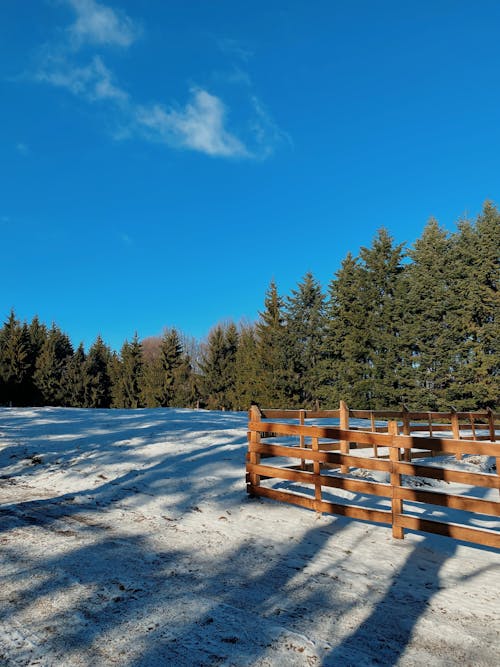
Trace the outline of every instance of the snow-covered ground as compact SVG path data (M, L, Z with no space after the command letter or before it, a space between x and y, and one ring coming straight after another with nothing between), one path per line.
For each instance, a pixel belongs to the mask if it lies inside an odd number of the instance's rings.
M500 662L500 552L436 536L408 533L404 541L392 540L390 527L317 514L289 505L247 498L245 491L246 414L177 410L100 411L47 408L43 409L0 409L0 665L128 666L159 665L427 665L497 666Z

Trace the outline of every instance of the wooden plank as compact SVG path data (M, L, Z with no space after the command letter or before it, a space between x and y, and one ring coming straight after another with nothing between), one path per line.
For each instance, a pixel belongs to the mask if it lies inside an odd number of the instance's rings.
M464 453L491 456L498 456L500 449L500 443L481 443L477 441L469 440L459 440L430 437L416 437L399 435L393 437L393 446L404 448L428 449L432 451L440 451L446 454Z
M387 524L391 524L391 513L387 511L362 508L358 506L338 504L329 502L322 500L319 506L322 513L335 514L357 519ZM262 486L255 489L254 495L264 497L305 507L312 510L316 510L316 501L312 497L308 497L292 493L267 488Z
M300 411L299 409L293 409L287 410L283 409L263 408L261 411L261 415L263 419L298 419ZM305 410L305 419L339 419L339 410Z
M477 513L500 516L500 502L455 495L419 489L404 487L394 488L394 494L396 498L405 499L428 504L435 505Z
M487 422L488 418L488 412L486 411L477 411L475 412L457 412L459 419L465 419L470 420L471 416L472 416L476 419L486 420L484 421Z
M476 543L481 545L500 549L500 533L479 529L462 526L455 524L447 524L442 522L426 519L422 519L405 515L395 516L396 525L402 528L426 532L434 533L460 540Z
M349 416L355 418L361 419L365 419L369 420L372 413L375 415L375 418L384 419L402 419L402 411L386 410L355 410L351 409L349 412Z
M330 488L336 488L353 492L374 495L389 498L391 497L391 486L387 484L365 480L356 480L348 478L338 477L323 475L319 475L318 479L321 485ZM313 485L315 482L315 473L310 471L303 471L299 469L281 468L263 465L255 465L249 464L248 471L269 478L283 479L300 483Z
M393 443L393 436L382 433L374 433L362 431L345 430L334 427L302 426L294 424L285 424L277 422L269 422L253 421L248 424L250 430L265 433L277 433L283 435L287 435L294 436L302 434L306 436L335 440L351 440L363 444L371 445L376 444L383 447L390 447Z
M271 409L265 408L261 410L261 418L266 419L298 419L300 410L293 410Z
M449 469L399 462L397 465L399 472L404 475L417 476L442 480L448 482L455 482L475 486L479 486L500 489L500 477L493 474L460 471Z
M321 411L313 410L306 410L306 419L339 419L339 410L319 410Z
M409 411L408 415L409 415L410 420L423 420L428 421L429 419L434 420L445 420L449 421L451 416L451 412L437 412L429 411L431 412L415 411Z
M299 458L304 458L308 460L340 465L344 463L356 468L372 470L390 471L390 462L382 459L371 459L363 457L349 456L334 452L315 451L282 445L273 445L265 443L257 443L249 442L249 448L251 452L261 453L266 453L276 457Z

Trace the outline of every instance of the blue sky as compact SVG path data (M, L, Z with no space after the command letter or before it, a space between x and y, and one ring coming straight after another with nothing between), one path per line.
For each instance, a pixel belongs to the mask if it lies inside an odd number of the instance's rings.
M309 269L326 286L347 253L370 244L378 228L385 226L398 242L414 242L432 214L450 231L462 215L476 215L487 198L500 202L499 160L500 152L500 4L496 1L305 1L163 0L98 2L94 0L4 0L0 5L0 240L0 317L4 320L13 306L21 319L53 320L77 342L89 345L99 332L115 349L136 330L141 338L159 333L168 325L200 338L221 319L256 318L271 278L286 295Z

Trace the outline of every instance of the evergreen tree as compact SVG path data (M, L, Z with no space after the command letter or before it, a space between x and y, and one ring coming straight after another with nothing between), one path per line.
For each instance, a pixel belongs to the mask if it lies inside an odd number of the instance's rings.
M498 288L500 269L500 214L491 202L486 202L475 226L466 220L459 224L457 233L453 236L454 272L452 287L456 300L456 306L453 311L454 356L451 370L452 378L446 393L447 401L459 408L466 409L485 407L493 407L498 399L498 380L500 373L499 349L500 329L498 318L500 303Z
M36 366L37 360L40 355L43 346L47 338L47 328L44 323L40 323L38 316L35 315L28 328L29 342L29 363L30 365L28 375L29 375L28 386L28 405L42 405L42 396L39 389L36 384L35 379Z
M325 298L319 284L314 278L312 273L308 272L298 286L298 290L292 290L292 295L288 298L287 311L287 331L289 342L290 356L293 372L293 395L298 397L300 405L310 408L319 397L320 393L319 388L321 376L320 368L324 347L325 325Z
M357 260L349 252L329 286L329 299L327 305L327 312L323 359L321 365L321 390L323 402L330 408L337 407L340 400L345 400L349 405L361 408L369 403L370 380L369 331L366 326L366 306L363 292L365 280L363 269Z
M448 233L440 227L435 219L431 218L424 230L422 235L408 252L408 256L412 261L406 268L403 281L405 298L401 327L400 346L401 358L399 370L403 392L403 401L416 409L424 409L435 410L444 407L444 395L450 380L450 370L455 343L451 323L454 305L451 290L453 255Z
M34 382L40 394L43 405L57 406L61 404L64 400L63 374L67 363L73 354L73 349L69 337L65 334L53 323L43 343L36 361L36 369L34 375Z
M80 344L73 355L67 359L62 375L63 397L62 402L64 406L80 408L85 406L85 378L84 371L86 358L83 343Z
M258 375L259 371L257 345L257 340L254 326L247 324L240 327L238 345L235 360L235 408L239 410L248 410L251 404L260 397L260 391Z
M159 400L163 407L171 406L175 402L177 386L178 376L177 372L183 361L183 351L178 332L174 327L166 331L163 336L160 348L160 356L161 380Z
M110 374L110 366L112 359L111 351L99 335L89 350L84 366L85 392L85 407L94 408L110 408L112 400L112 382Z
M397 407L401 400L401 389L398 374L400 364L399 351L399 331L403 309L400 294L400 279L402 272L403 244L395 245L391 236L382 228L378 232L370 248L361 247L360 256L363 263L363 276L362 297L365 313L364 326L369 347L367 375L369 382L366 393L366 405L371 408Z
M26 326L22 326L12 310L6 322L0 331L0 392L0 402L15 405L25 405L27 397L27 384L29 376L30 364L29 338Z
M232 323L226 326L218 325L211 330L203 350L200 365L202 376L202 395L206 406L210 409L232 409L234 399L236 370L235 366L238 335L236 326Z
M264 304L266 309L261 313L256 326L257 351L259 363L258 377L261 394L254 398L258 403L269 407L287 405L297 405L298 397L293 395L293 373L289 356L288 341L284 310L284 302L277 289L276 283L272 281L267 291Z
M125 341L122 347L120 355L119 376L115 385L117 390L114 393L114 403L115 407L129 408L137 408L142 407L141 394L141 389L143 378L143 364L141 343L140 345L137 334L136 332L131 343Z

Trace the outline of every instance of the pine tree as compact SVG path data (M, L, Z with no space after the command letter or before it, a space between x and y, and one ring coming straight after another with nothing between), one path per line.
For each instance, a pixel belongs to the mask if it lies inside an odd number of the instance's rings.
M84 371L86 358L83 343L80 343L72 357L68 358L63 371L62 378L63 393L62 404L66 406L80 408L85 406L85 378Z
M178 332L175 328L165 331L163 336L160 348L160 358L161 380L159 400L161 406L166 407L171 406L175 402L176 392L177 371L182 363L183 359L183 351Z
M319 398L320 393L319 388L321 376L320 370L322 357L324 349L325 323L325 298L319 284L314 278L312 273L308 272L299 284L297 290L292 290L292 295L288 298L287 307L287 331L289 343L290 355L293 371L293 393L303 407L311 407Z
M391 236L382 227L369 248L361 247L360 256L363 263L363 277L362 296L365 313L364 326L368 343L368 373L369 385L366 392L367 407L374 408L397 407L401 400L401 390L398 374L400 364L399 353L399 331L402 313L402 303L399 298L400 290L400 279L402 272L403 244L395 245Z
M0 402L15 405L25 405L27 398L27 381L29 377L30 362L29 345L29 338L26 326L22 326L12 310L6 322L0 331L0 369L1 391Z
M143 368L142 349L136 332L131 343L125 341L122 347L120 355L119 374L115 387L113 404L117 407L134 409L142 407L141 390L143 379Z
M266 309L261 313L256 326L257 352L259 363L258 375L260 388L260 395L253 398L259 403L268 407L288 405L292 406L298 403L298 397L293 395L293 372L288 354L288 338L285 320L284 307L284 302L277 289L276 283L272 281L267 291L264 304Z
M111 351L99 335L89 350L84 366L85 390L85 407L94 408L110 408L112 400L112 382L110 374L110 366L112 358Z
M206 406L210 409L232 409L234 399L236 371L235 366L238 335L234 322L224 326L219 324L211 330L203 350L200 366L202 375L202 395Z
M345 400L349 405L360 408L368 405L370 385L369 332L366 326L366 308L363 291L365 282L364 271L357 260L349 252L329 286L329 299L327 303L327 318L323 357L321 365L321 383L322 401L330 408L336 408L341 400Z
M38 316L35 315L28 328L29 342L29 366L28 395L29 395L28 404L36 406L42 404L42 397L40 391L37 386L35 381L36 363L48 334L46 325L40 322Z
M498 288L500 269L499 249L500 245L500 214L491 202L486 202L475 225L466 220L459 223L458 232L452 237L454 258L453 292L456 296L453 324L454 342L454 353L452 371L452 379L446 393L447 401L462 409L471 409L483 407L494 407L498 398L498 380L500 373L499 347L500 329L498 318L500 303Z
M431 217L422 234L407 254L412 261L406 268L404 278L405 303L402 319L400 340L401 360L399 370L403 392L403 401L417 409L426 409L433 410L445 408L445 391L451 380L450 371L455 343L452 328L454 301L451 282L454 257L448 233L440 227L437 221Z
M69 337L65 334L54 324L53 324L47 335L46 339L43 343L36 361L36 369L34 375L34 382L41 396L43 405L57 406L61 404L64 395L63 376L65 367L69 359L73 354L73 349Z
M240 326L238 346L236 353L235 364L235 408L239 410L248 410L251 404L257 400L260 396L260 391L258 375L259 369L258 363L257 340L254 326L250 324Z

